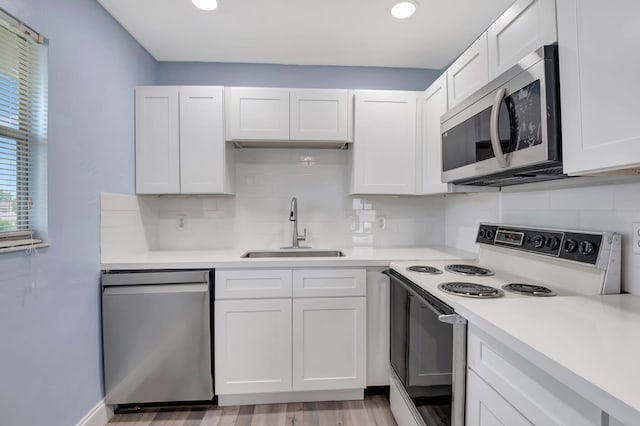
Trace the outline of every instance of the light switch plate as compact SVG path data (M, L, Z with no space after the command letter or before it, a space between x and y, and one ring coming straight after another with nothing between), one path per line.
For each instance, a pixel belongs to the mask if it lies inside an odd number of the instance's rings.
M632 239L633 245L633 250L634 254L640 254L640 222L634 222L632 223L633 227Z

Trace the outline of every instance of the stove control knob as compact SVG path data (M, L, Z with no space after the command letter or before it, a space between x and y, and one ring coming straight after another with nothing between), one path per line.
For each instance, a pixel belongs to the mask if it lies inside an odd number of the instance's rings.
M566 252L571 253L575 251L577 247L577 243L575 240L571 239L567 239L564 243L564 249Z
M584 241L580 243L579 250L580 254L581 254L585 256L590 256L595 253L595 246L592 242L588 241Z
M553 236L548 239L547 238L546 247L549 248L551 250L555 250L559 247L560 243L557 237L553 237Z
M481 228L479 231L479 237L480 239L484 239L486 235L486 230Z
M545 238L541 235L536 235L532 238L535 248L542 248L545 244Z
M489 229L489 231L488 229L486 235L488 239L493 239L495 234L493 230Z

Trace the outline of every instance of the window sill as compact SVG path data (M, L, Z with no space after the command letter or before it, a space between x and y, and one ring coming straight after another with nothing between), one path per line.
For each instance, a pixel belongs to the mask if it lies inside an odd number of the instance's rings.
M32 249L36 249L49 247L51 245L48 243L34 243L36 244L32 244L26 245L1 248L0 249L0 254L24 251L28 251Z

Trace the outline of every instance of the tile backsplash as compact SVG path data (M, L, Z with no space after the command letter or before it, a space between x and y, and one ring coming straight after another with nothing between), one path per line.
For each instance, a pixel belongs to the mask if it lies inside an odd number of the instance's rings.
M359 246L387 247L439 245L444 244L444 197L353 197L348 195L349 173L348 152L336 150L245 149L236 151L236 196L213 198L138 196L148 246L151 250L174 249L223 249L228 248L251 249L274 248L291 245L290 199L295 196L298 201L299 234L307 227L307 241L300 244L320 248L350 247ZM178 216L184 218L184 229L177 227ZM385 222L385 230L378 227L379 217Z
M468 250L475 250L474 237L478 223L482 221L534 226L619 232L623 237L622 280L623 290L640 295L640 255L633 254L632 237L632 222L640 222L640 183L626 183L622 184L524 192L480 194L446 198L446 244Z
M244 149L236 152L236 196L215 198L135 196L102 194L101 248L103 255L133 253L137 251L172 249L258 249L277 248L291 244L291 223L288 219L291 197L297 197L299 210L299 233L307 228L308 241L301 243L316 248L378 247L397 247L445 245L470 251L476 251L475 236L479 222L499 222L534 226L615 231L623 235L623 289L640 295L640 255L633 254L631 235L633 222L640 222L640 183L636 183L522 192L488 193L426 197L353 197L348 195L349 168L348 152L333 150ZM184 219L184 229L178 229L178 216ZM379 229L378 224L382 217L386 229Z

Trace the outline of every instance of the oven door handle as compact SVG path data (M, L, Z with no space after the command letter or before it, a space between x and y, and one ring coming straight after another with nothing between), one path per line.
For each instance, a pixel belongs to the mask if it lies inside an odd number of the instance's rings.
M392 274L390 270L386 270L381 273L386 275L393 281L399 284L408 292L410 296L416 297L421 303L423 305L428 308L431 312L437 316L440 321L442 321L441 317L442 318L446 318L450 316L457 316L454 314L447 314L431 304L422 296L412 289L398 277ZM442 322L447 322L446 320Z
M441 322L453 325L458 325L458 324L462 325L467 324L467 320L459 315L455 314L451 314L447 315L439 315L438 318Z
M496 94L491 112L490 123L490 136L492 148L496 159L501 168L508 168L509 162L501 147L499 133L499 115L500 105L506 95L507 89L503 86Z

